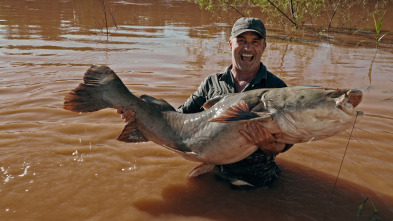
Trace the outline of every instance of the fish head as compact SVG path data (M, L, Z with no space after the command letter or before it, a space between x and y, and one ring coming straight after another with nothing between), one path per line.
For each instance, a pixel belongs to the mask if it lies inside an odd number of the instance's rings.
M276 92L271 94L267 93L262 98L266 106L273 114L279 125L282 132L293 138L297 142L306 142L311 139L316 140L322 139L340 133L344 131L354 124L357 117L364 112L354 110L362 101L363 93L359 90L335 89L330 88L298 86L300 87L290 87L283 89L286 91Z
M355 111L356 112L354 108L358 106L362 100L363 95L361 91L359 90L349 90L335 89L337 90L333 90L333 91L330 95L334 100L336 103L336 107L340 109L346 113L350 115L353 115Z

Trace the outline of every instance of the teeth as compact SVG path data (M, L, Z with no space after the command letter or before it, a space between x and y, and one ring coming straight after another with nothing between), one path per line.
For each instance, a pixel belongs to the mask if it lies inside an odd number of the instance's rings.
M243 57L252 57L254 55L248 54L242 54Z

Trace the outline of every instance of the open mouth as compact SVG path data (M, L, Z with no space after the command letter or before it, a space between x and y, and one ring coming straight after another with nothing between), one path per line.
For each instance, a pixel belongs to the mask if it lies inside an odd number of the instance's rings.
M241 54L241 57L242 61L249 62L251 62L253 60L254 56L251 54Z
M358 113L359 115L359 112L355 112L354 108L361 102L363 93L359 90L350 90L336 99L336 106L338 107L348 114Z
M361 102L362 98L362 94L363 95L361 91L359 90L351 90L347 92L348 99L348 103L352 104L353 107L359 106L357 105Z

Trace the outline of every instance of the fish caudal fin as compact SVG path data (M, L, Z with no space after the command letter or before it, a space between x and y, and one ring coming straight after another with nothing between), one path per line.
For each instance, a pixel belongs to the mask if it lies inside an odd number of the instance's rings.
M108 82L115 80L120 82L122 84L121 80L117 76L109 67L105 66L96 66L92 65L86 72L84 76L84 82L75 89L65 96L64 101L64 109L76 112L91 112L99 110L104 108L111 107L115 107L112 104L104 99L104 94L108 89Z
M101 89L96 87L90 86L84 84L80 84L77 88L65 96L64 107L64 109L76 112L91 112L99 110L110 106L110 104L109 104L102 99L102 91Z

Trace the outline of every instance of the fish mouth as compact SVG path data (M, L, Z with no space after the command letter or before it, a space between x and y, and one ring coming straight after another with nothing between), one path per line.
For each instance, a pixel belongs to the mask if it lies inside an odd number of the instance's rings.
M336 101L336 106L342 110L346 113L350 115L354 114L361 115L364 113L360 111L355 111L354 108L359 105L362 100L363 95L362 91L358 90L348 90L348 91L337 98L335 99Z
M359 105L362 100L363 95L362 92L363 91L357 90L350 90L346 93L349 98L348 99L348 103L352 104L352 105L354 108Z

